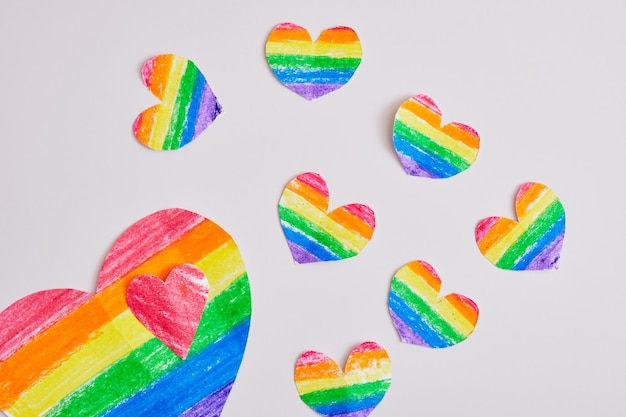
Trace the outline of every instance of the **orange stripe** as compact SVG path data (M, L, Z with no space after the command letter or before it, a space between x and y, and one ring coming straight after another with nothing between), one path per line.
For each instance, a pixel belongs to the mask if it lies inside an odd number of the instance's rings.
M149 87L153 94L159 98L163 98L163 90L169 79L169 75L173 60L173 55L162 55L157 58L154 66L152 75L151 80L150 87Z
M535 183L525 190L525 191L516 202L516 208L517 214L521 217L528 213L529 209L527 208L532 204L539 198L540 194L544 192L546 188L543 184Z
M327 212L329 202L328 197L320 193L313 188L302 182L297 180L294 180L288 184L286 188L294 192L308 201L323 212Z
M361 43L356 33L352 29L346 28L335 28L333 29L328 29L322 32L316 41L331 43L341 44L356 43Z
M289 27L285 28L275 28L270 34L267 42L278 42L301 41L307 41L312 42L312 38L307 30L303 28L294 28Z
M463 143L468 146L474 149L478 149L480 140L479 137L475 136L469 132L451 123L449 123L440 130L456 140Z
M0 365L0 381L8 381L8 375L12 375L13 379L8 385L3 396L5 403L0 404L0 409L7 409L15 402L23 390L35 384L40 376L56 368L68 353L77 349L88 341L90 334L109 322L128 308L125 295L129 282L136 276L148 273L164 279L175 265L197 262L230 239L229 235L215 223L205 220L175 242L156 254L97 295L51 328L41 334ZM198 245L199 239L203 239L203 245Z
M408 267L430 286L434 291L439 292L441 285L440 279L436 276L431 273L427 268L423 266L421 262L417 261L408 264Z
M383 360L387 360L389 359L386 351L382 350L377 350L375 351L370 351L362 353L352 353L347 362L346 367L346 373L351 372L356 370L372 368L378 367L378 363Z
M511 219L507 218L500 218L484 236L478 243L479 250L484 254L505 235L512 229L514 228L517 223Z
M450 294L445 297L448 302L464 317L473 325L476 325L478 318L478 311L475 307L475 305L472 301L465 297L461 295L457 294Z
M416 115L418 117L437 129L440 129L441 125L441 116L435 113L428 108L417 102L412 99L409 99L402 104L401 108L405 109Z
M141 121L139 124L136 134L137 139L143 144L147 146L150 140L155 118L158 111L158 105L147 109L143 112Z
M364 222L359 218L347 211L342 207L333 210L328 217L345 227L357 233L363 237L370 240L373 234L373 230L368 224Z
M294 374L294 380L301 381L309 379L317 379L321 377L339 377L343 375L340 369L334 361L328 360L329 361L315 363L310 365L296 367Z

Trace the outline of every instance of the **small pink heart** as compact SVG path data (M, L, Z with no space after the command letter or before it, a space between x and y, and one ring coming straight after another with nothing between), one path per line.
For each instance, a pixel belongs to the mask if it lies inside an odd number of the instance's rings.
M173 267L165 282L154 275L140 275L130 282L126 295L128 306L138 320L151 332L183 360L186 358L193 341L207 301L209 288L208 280L202 271L194 265L183 264Z

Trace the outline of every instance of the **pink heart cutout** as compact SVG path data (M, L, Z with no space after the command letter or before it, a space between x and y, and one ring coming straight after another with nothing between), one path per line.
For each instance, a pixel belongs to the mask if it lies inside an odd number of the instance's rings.
M208 280L202 271L194 265L183 264L173 268L165 281L153 275L141 275L135 278L130 282L126 295L128 306L137 319L151 332L184 361L191 347L207 301L209 288Z

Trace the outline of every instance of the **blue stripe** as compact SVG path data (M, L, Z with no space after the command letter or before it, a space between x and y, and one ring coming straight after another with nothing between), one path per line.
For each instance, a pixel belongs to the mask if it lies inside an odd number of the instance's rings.
M327 416L341 415L363 410L374 408L382 401L384 394L382 394L355 401L344 402L340 403L332 403L327 405L312 407L317 413Z
M516 261L512 268L514 270L524 270L532 261L560 235L565 231L565 214L563 214L546 232L531 249Z
M197 119L199 112L202 97L206 83L205 79L201 72L198 70L194 84L194 88L189 106L187 110L187 115L181 139L180 148L193 140Z
M326 69L318 70L285 69L271 68L277 78L283 83L294 83L299 84L303 83L326 84L344 84L348 82L353 75L355 71L353 70L336 69L330 70Z
M233 383L236 377L246 344L250 321L246 320L235 328L222 338L202 351L197 355L182 361L179 367L173 370L160 379L107 412L103 416L111 417L127 416L131 417L144 416L175 417L179 415L213 393L228 385Z
M400 136L394 133L393 138L394 146L397 152L415 161L418 166L427 172L439 178L445 178L453 176L459 173L459 169L449 162L434 154L428 153L414 145Z
M388 304L390 309L416 333L430 346L437 348L444 348L453 345L454 343L445 339L444 336L440 335L416 312L396 293L394 291L390 291Z
M323 245L303 233L286 222L281 220L281 225L287 240L301 247L322 261L329 261L342 259Z

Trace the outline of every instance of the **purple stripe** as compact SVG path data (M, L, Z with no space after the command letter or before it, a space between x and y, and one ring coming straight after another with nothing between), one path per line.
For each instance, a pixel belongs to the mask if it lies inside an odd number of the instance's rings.
M421 177L438 179L440 178L426 171L422 168L412 159L402 154L398 153L399 158L404 169L406 173L412 176L417 176Z
M217 117L222 112L222 108L213 92L205 80L203 93L197 118L193 137L194 138L204 131Z
M288 240L288 245L290 250L292 254L293 259L299 264L306 263L318 262L321 260L300 246Z
M300 84L296 83L289 83L284 85L298 94L308 100L312 100L320 97L338 89L342 87L345 84L320 84L304 83Z
M183 413L180 417L219 417L228 397L232 387L232 383L207 397Z
M368 409L364 409L349 413L337 414L336 414L331 417L367 417L374 409L375 408L370 408Z
M564 237L564 232L558 236L539 254L535 257L525 269L528 270L537 270L556 269L558 265Z
M390 309L389 309L392 320L395 327L402 341L406 343L423 346L429 347L431 346L415 332L401 319Z

